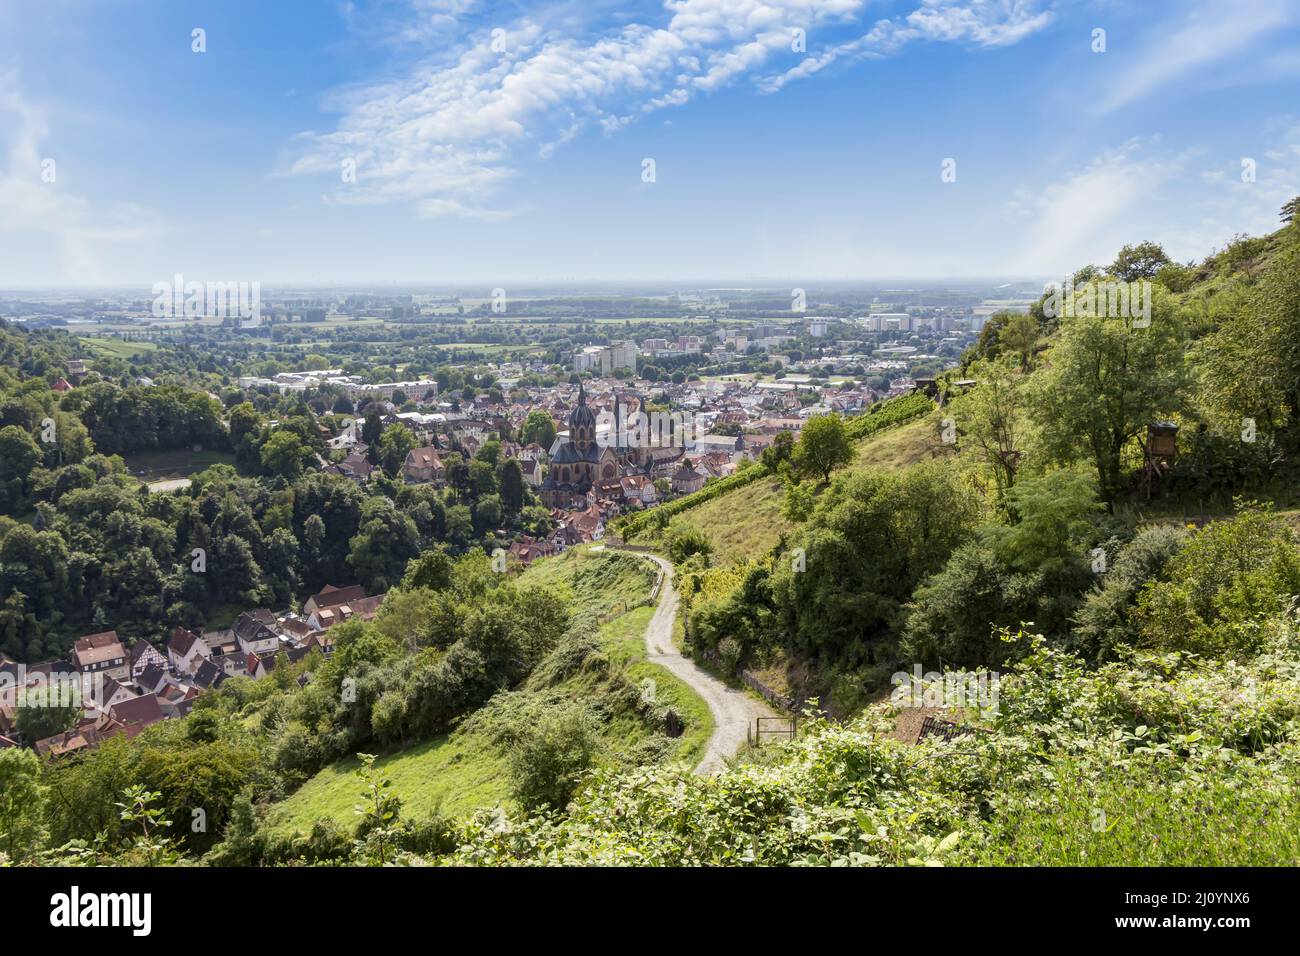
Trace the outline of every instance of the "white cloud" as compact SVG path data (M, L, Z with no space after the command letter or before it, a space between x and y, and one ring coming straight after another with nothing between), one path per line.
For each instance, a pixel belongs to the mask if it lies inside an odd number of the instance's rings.
M664 24L633 23L594 37L572 37L529 17L504 25L506 48L493 51L492 32L483 28L464 39L460 55L425 62L396 79L343 93L327 104L342 114L334 131L302 135L299 155L287 168L288 174L337 174L346 159L355 162L358 181L330 189L329 200L342 203L415 202L425 215L485 215L484 201L514 173L517 147L529 142L543 159L592 122L608 133L617 132L642 114L679 105L761 71L780 55L791 55L792 29L836 28L863 15L869 0L664 0ZM1041 0L921 0L921 5L903 19L879 23L850 50L832 48L805 59L799 67L775 77L756 79L761 89L772 92L791 80L813 74L836 59L891 52L913 38L996 46L1015 42L1048 22ZM426 0L441 11L459 6L456 0Z
M1102 153L1082 167L1070 172L1064 179L1036 192L1021 189L1007 211L1027 221L1018 248L1008 265L1008 274L1061 276L1088 263L1108 262L1123 243L1150 237L1142 224L1151 217L1144 203L1181 171L1177 164L1141 158L1141 144L1133 140L1119 149Z

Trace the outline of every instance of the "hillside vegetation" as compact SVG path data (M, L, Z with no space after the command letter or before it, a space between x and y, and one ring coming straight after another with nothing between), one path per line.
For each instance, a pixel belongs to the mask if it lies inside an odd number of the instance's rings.
M656 543L675 564L685 650L731 677L784 672L793 694L815 693L796 741L747 749L715 778L688 771L710 730L702 704L643 658L651 569L634 555L581 549L514 575L495 574L485 556L428 547L407 563L374 622L335 625L336 652L202 696L190 717L151 726L131 742L117 737L78 760L41 765L30 752L0 750L6 857L23 862L133 863L839 865L1297 865L1300 850L1300 541L1282 512L1300 475L1300 201L1291 202L1275 235L1239 238L1199 263L1175 264L1152 242L1123 247L1110 265L1081 268L1067 310L1046 296L1025 314L997 314L940 390L940 405L909 395L853 419L821 415L734 478L623 523L623 533ZM1115 313L1095 287L1147 282L1144 310ZM953 740L917 739L920 713L949 718ZM780 495L762 506L783 524L761 530L745 493ZM1178 447L1162 457L1148 440L1151 425ZM136 820L177 820L167 832L141 832ZM194 808L205 809L208 831L188 828ZM5 549L32 536L10 528ZM381 514L365 526L382 538Z
M1297 632L1300 554L1294 530L1276 506L1291 503L1300 426L1300 230L1291 202L1283 230L1262 239L1239 238L1200 263L1174 264L1151 242L1124 248L1110 266L1080 269L1070 309L1050 308L1047 296L1025 315L995 315L958 372L975 386L952 389L918 434L918 447L954 444L957 451L857 465L832 421L818 436L822 454L801 442L765 469L766 513L784 521L757 546L733 548L759 532L740 492L730 491L674 519L665 530L664 545L680 566L689 648L733 671L784 666L816 677L845 723L814 716L796 743L765 748L713 780L694 780L658 768L595 776L567 814L477 818L458 835L457 863L1204 865L1300 863L1300 636ZM923 704L968 728L952 741L898 739L899 716ZM1116 283L1149 283L1148 316L1099 310L1092 291ZM1177 456L1144 458L1148 426L1163 421L1177 426ZM1185 525L1168 519L1180 512L1217 516Z
M451 819L483 807L519 807L510 762L516 738L560 714L581 713L589 733L590 766L621 768L649 763L695 763L714 726L706 706L691 690L663 669L646 661L643 635L654 607L648 601L655 574L648 563L631 555L578 548L556 558L539 560L521 573L516 581L521 588L545 587L566 600L573 612L600 623L595 634L571 635L516 689L499 693L452 732L376 758L373 768L387 777L402 797L402 812L412 819ZM322 769L289 798L271 809L266 826L273 840L302 841L317 827L334 825L350 835L356 826L357 773L363 762L349 756ZM681 718L686 730L676 739L663 735L660 717L669 708Z

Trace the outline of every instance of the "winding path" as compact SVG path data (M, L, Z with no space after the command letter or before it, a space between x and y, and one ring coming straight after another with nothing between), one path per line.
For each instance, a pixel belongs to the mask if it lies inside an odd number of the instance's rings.
M665 668L688 685L707 703L716 727L707 743L704 755L694 771L699 774L712 774L724 769L726 760L735 755L757 717L774 717L774 712L764 704L741 691L729 687L721 681L701 670L674 647L672 632L679 601L673 582L673 568L668 561L653 555L639 554L658 565L663 574L659 603L645 633L648 660Z

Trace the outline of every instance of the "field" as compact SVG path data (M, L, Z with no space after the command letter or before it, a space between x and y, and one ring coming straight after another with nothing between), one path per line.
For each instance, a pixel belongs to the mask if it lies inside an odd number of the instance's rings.
M215 464L234 464L234 456L230 453L210 450L199 452L176 450L132 454L124 457L124 461L131 474L147 484L178 479L198 473Z
M93 356L122 358L129 359L140 354L155 351L158 347L155 343L144 341L124 341L116 338L83 336L78 339Z

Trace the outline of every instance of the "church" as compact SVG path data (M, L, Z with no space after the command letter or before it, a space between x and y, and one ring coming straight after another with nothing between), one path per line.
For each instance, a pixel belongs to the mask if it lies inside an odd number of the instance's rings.
M586 508L588 495L594 487L616 482L625 475L644 475L656 477L684 456L684 450L671 441L667 447L650 447L643 442L634 443L624 420L622 396L614 395L612 440L604 444L597 441L597 416L587 403L584 383L580 383L577 403L568 420L568 437L559 446L550 463L545 480L538 489L539 498L546 507L559 509ZM638 419L645 421L645 399L639 399Z

